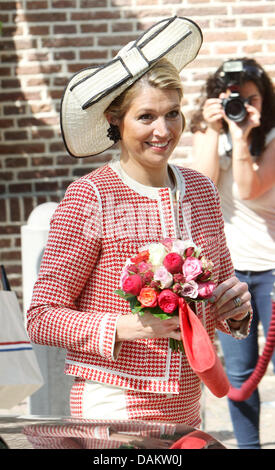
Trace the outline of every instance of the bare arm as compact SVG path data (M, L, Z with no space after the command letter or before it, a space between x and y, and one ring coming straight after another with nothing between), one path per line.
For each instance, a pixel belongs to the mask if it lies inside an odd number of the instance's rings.
M192 145L193 149L193 162L192 167L206 176L208 176L216 185L219 177L219 166L218 145L219 135L214 129L209 128L204 132L197 131L193 136L193 141Z
M272 140L266 148L260 158L258 164L254 163L249 148L249 143L248 139L251 129L260 125L260 113L252 106L247 106L248 117L244 124L239 124L228 120L229 128L231 133L233 146L232 158L233 172L233 177L238 186L239 194L242 199L250 200L260 196L270 189L275 183L275 167L274 163L275 151L275 139Z
M206 99L203 109L203 116L208 128L203 132L198 130L193 136L193 163L192 167L209 177L216 185L219 177L219 162L218 147L220 131L222 126L222 118L223 114L221 104L221 100L217 98Z

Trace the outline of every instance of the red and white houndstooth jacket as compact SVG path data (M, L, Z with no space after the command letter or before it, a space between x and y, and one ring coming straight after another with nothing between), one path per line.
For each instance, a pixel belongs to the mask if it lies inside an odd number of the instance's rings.
M113 292L119 287L121 272L127 258L134 255L144 245L168 237L192 238L195 243L202 248L203 254L214 262L216 281L222 282L234 273L223 230L223 223L217 190L209 179L192 170L171 165L177 189L177 211L174 210L172 193L169 188L155 188L143 186L127 176L120 167L119 161L114 161L73 182L68 189L52 218L49 236L28 314L28 333L33 342L67 349L65 373L95 381L137 391L161 393L179 393L180 377L191 394L198 395L199 381L190 368L184 355L170 351L167 339L123 341L116 355L114 346L117 320L119 316L130 312L128 303ZM205 324L209 335L213 340L215 328L231 333L226 321L217 325L209 314L209 307L206 306ZM198 317L203 318L202 306L197 306Z

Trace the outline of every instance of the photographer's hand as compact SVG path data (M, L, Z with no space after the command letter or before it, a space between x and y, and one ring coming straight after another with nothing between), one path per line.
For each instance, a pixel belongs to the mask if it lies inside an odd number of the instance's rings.
M203 107L203 117L206 123L208 128L210 128L219 133L222 128L223 109L222 106L221 99L219 98L211 98L206 100Z
M261 116L260 112L253 106L245 103L245 107L247 111L247 115L245 119L240 122L236 122L228 118L224 111L223 116L224 120L227 122L232 139L233 145L236 141L237 145L239 140L249 143L249 137L252 129L260 126L260 122ZM224 94L221 96L225 96Z

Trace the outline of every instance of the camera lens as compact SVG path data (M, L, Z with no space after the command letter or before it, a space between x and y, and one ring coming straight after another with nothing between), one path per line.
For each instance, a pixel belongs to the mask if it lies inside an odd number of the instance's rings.
M243 121L247 114L246 108L245 108L243 100L239 98L234 98L227 100L227 101L224 107L225 112L229 119L230 119L236 122L240 122Z

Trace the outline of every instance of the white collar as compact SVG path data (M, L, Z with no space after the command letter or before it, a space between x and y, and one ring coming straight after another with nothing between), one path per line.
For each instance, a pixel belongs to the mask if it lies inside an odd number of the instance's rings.
M185 191L185 183L184 179L182 175L176 166L169 164L169 167L174 177L175 186L172 190L168 187L155 187L144 185L140 183L128 175L123 169L120 162L119 156L115 156L108 164L112 169L120 178L124 183L136 192L144 196L146 196L152 199L159 199L160 191L167 190L173 194L180 192L182 198Z

